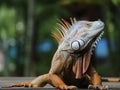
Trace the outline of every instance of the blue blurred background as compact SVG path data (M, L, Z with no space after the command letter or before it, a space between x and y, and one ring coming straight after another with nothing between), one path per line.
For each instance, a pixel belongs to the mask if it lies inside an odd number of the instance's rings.
M105 32L100 42L98 43L93 56L93 63L97 69L98 72L103 76L119 76L120 78L120 64L119 66L120 61L119 57L120 57L120 16L120 0L65 0L0 0L0 75L3 76L34 76L49 72L49 70L51 61L54 54L57 48L57 43L53 38L51 35L51 31L56 30L57 22L62 18L68 21L69 22L70 21L69 17L74 17L78 20L98 20L98 19L102 20L105 24Z

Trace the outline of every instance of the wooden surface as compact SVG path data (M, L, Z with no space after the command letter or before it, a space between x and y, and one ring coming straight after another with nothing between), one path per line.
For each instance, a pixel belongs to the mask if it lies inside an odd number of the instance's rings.
M1 86L9 85L12 84L22 82L30 81L34 79L36 77L0 77L0 86L0 90L38 90L47 89L51 89L56 90L56 88L54 88L50 85L48 83L45 87L35 88L27 88L21 87L13 88L9 88L5 89L1 88ZM109 90L120 90L120 82L103 82L103 85L108 85L109 86ZM83 89L82 88L82 90L83 90Z

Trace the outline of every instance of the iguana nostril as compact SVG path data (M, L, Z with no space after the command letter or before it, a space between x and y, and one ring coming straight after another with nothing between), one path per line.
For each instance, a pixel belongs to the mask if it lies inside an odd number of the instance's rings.
M95 21L96 26L100 26L101 24L100 20L99 22L98 20L96 23Z
M76 40L71 43L71 48L74 50L80 50L85 44L86 43L82 40Z
M94 24L96 26L103 26L104 25L102 21L98 20L99 21L95 21Z

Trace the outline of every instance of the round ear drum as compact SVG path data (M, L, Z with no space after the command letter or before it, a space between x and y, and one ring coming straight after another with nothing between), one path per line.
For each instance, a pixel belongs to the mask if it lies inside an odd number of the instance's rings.
M81 49L85 44L84 40L80 39L81 40L76 40L71 43L71 48L75 51L81 50Z

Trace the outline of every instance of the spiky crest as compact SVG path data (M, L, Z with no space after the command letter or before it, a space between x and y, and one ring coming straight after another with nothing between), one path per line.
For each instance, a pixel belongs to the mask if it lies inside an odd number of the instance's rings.
M70 18L71 25L70 23L67 22L67 21L63 19L61 19L61 22L60 20L58 24L57 22L58 27L56 28L58 32L53 31L52 34L52 36L56 39L59 44L60 44L60 43L62 40L67 34L67 32L71 26L72 23L72 26L76 21L76 19L74 18Z

